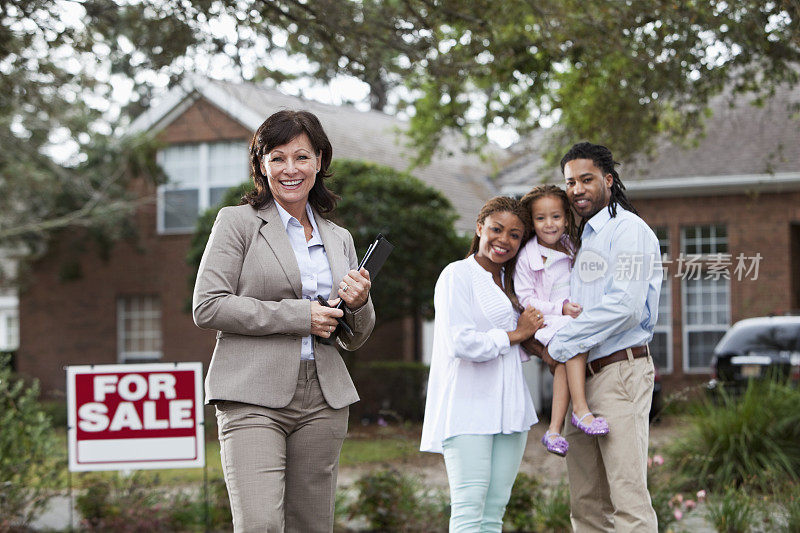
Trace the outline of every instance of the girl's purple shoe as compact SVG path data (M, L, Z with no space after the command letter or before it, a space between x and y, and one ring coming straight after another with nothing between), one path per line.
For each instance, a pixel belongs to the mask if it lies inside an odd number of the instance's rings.
M592 436L601 436L609 433L609 427L607 421L601 417L595 417L591 424L584 424L583 421L586 417L591 415L593 413L589 412L578 418L573 411L571 418L571 423L586 434Z
M566 455L569 447L568 441L558 433L551 433L548 429L542 439L542 442L548 451L562 457Z

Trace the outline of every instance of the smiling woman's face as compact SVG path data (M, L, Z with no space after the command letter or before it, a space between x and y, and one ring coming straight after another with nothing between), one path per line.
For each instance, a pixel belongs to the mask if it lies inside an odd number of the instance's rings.
M492 213L487 216L483 223L478 223L476 230L480 240L475 257L476 261L485 269L491 271L497 270L501 265L514 257L518 251L521 244L525 229L523 223L517 215L506 211Z
M261 171L267 178L268 185L275 200L285 209L295 216L296 209L304 209L308 200L308 196L316 181L316 174L320 169L321 161L319 155L315 153L312 145L307 135L302 133L285 144L275 147L261 159Z

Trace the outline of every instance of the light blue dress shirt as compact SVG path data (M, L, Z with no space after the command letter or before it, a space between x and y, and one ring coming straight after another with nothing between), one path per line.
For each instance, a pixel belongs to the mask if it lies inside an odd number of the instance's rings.
M583 309L581 314L558 331L548 346L549 355L557 361L563 362L580 353L589 351L588 362L606 356L619 350L644 345L651 340L657 319L658 305L663 274L658 240L654 233L640 217L617 205L617 216L612 218L608 208L602 209L589 220L583 230L581 246L570 277L570 301L580 304Z
M307 204L306 209L312 228L312 238L306 242L305 232L300 222L277 203L275 203L295 255L301 275L302 289L302 297L315 302L318 295L328 299L332 290L333 282L329 263L319 232L311 207ZM302 339L301 352L301 360L314 360L313 340L310 335Z

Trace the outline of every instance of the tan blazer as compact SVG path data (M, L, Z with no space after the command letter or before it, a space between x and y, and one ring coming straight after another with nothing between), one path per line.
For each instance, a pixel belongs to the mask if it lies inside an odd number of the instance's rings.
M302 298L301 276L294 253L274 202L257 211L248 205L220 209L201 261L193 297L193 318L198 327L218 330L216 344L205 382L206 401L224 400L248 403L271 408L285 407L294 396L299 369L302 337L310 335L311 302ZM314 354L320 386L327 403L336 410L359 400L359 396L336 346L319 343L314 337ZM321 217L314 211L315 218L331 269L333 281L332 298L336 297L339 282L349 270L357 267L358 261L352 237L348 231ZM342 331L337 342L346 350L356 350L368 337L376 321L371 299L355 313L345 309L345 318L355 334L351 339Z

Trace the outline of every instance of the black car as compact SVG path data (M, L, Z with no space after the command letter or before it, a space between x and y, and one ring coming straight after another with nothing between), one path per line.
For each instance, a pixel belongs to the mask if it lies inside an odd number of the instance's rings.
M790 380L796 385L800 379L800 316L772 316L745 319L734 324L725 334L715 348L711 364L711 379L708 385L710 390L716 390L721 384L735 392L745 388L750 379L768 378Z

